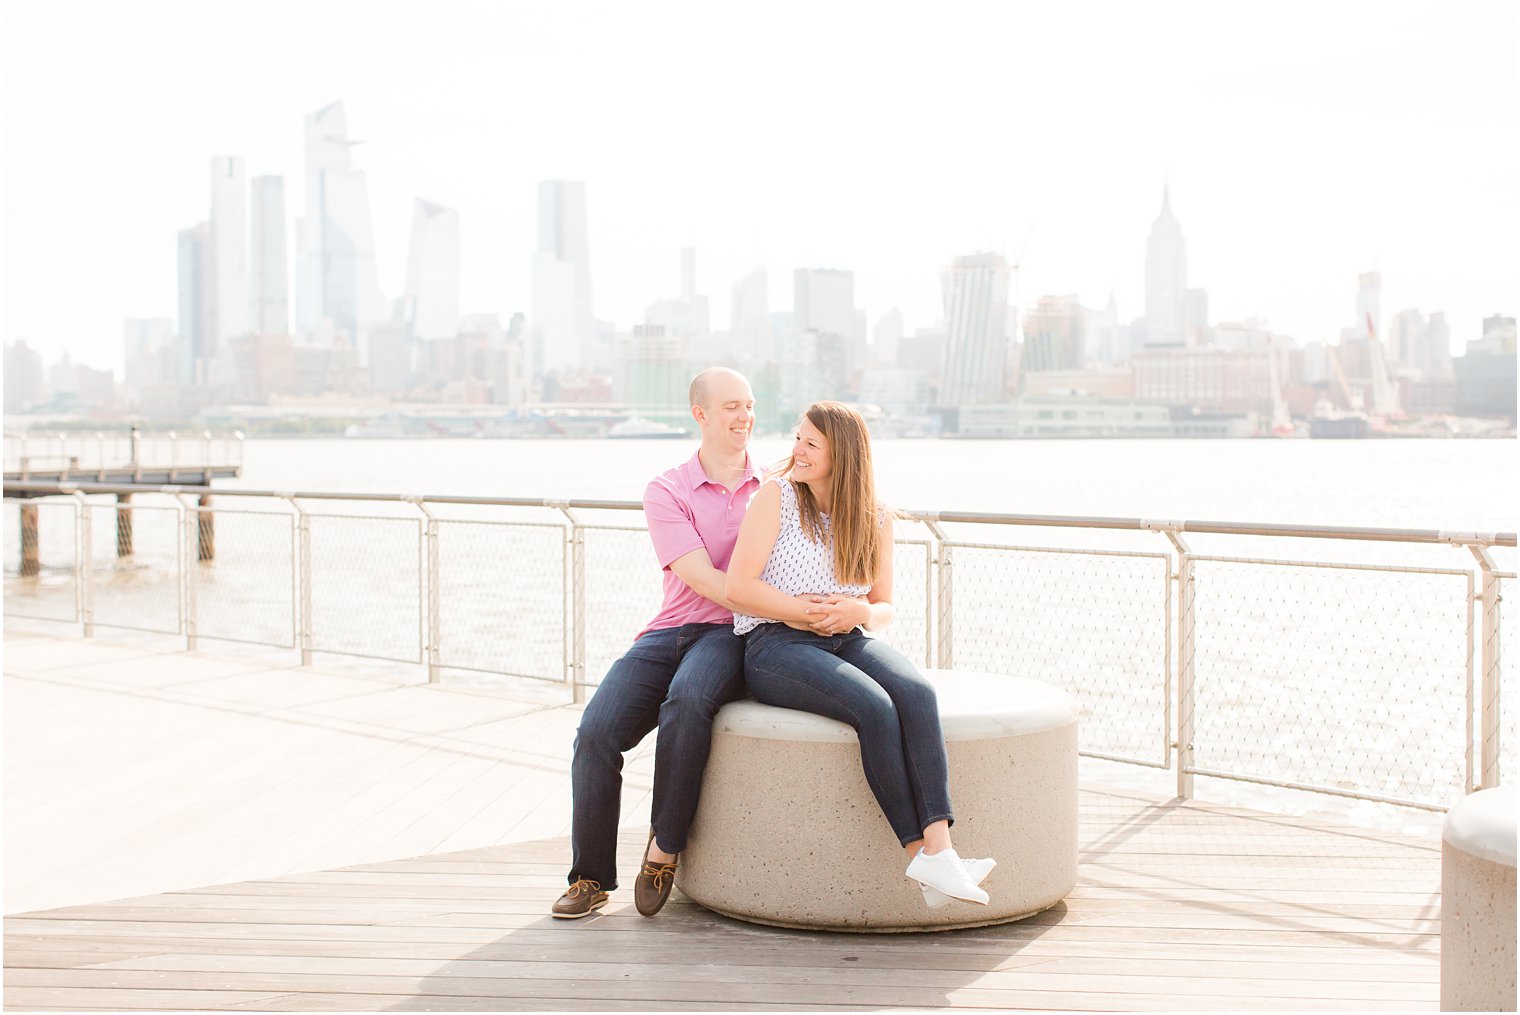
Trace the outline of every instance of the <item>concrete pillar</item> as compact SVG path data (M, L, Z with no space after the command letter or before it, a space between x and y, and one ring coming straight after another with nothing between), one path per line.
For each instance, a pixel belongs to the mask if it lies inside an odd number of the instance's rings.
M116 497L118 505L116 516L116 551L118 557L129 557L133 555L133 518L130 506L132 494L128 493L118 493Z
M212 499L210 494L203 494L199 497L198 504L203 510L198 513L198 553L197 560L202 561L215 560L214 521L214 514L208 510Z
M34 576L40 573L40 557L38 533L38 509L36 504L29 501L24 501L20 504L21 552L21 577Z

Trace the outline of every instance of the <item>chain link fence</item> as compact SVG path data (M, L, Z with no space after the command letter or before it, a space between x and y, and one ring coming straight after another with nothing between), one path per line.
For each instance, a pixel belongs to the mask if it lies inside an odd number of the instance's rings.
M1467 572L1195 556L1193 563L1195 626L1193 771L1313 790L1427 805L1455 802L1472 776L1467 768L1472 664L1471 620L1472 575Z
M183 574L185 551L181 512L177 506L94 503L88 511L92 553L89 586L91 617L96 625L170 634L183 633Z
M303 518L305 530L301 545L301 574L309 576L310 586L306 597L307 648L314 651L418 664L424 659L424 575L422 519L382 517L363 515L306 513Z
M188 591L194 633L197 637L286 648L299 648L297 545L297 518L291 513L204 507L188 508L194 535L185 537L196 545L190 559Z
M1520 726L1516 710L1520 708L1520 694L1515 686L1520 679L1515 667L1516 649L1512 644L1510 654L1501 656L1500 675L1500 777L1512 784L1520 775L1520 770L1516 767L1520 762ZM1516 618L1514 601L1520 590L1516 585L1516 575L1512 572L1500 572L1498 620L1500 632L1508 630L1512 637L1520 634L1520 630L1515 627Z
M436 645L436 664L447 668L563 680L567 664L566 570L568 566L568 527L557 523L510 523L440 519L436 521L438 590Z
M1169 759L1170 557L1165 554L1121 553L946 542L940 545L949 558L954 666L1035 679L1062 686L1074 695L1080 708L1083 753L1165 768Z

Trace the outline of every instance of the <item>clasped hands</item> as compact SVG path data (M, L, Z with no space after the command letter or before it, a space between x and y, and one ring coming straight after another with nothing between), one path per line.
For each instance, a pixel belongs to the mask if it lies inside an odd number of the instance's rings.
M870 615L870 605L867 598L842 595L801 594L792 597L806 604L804 613L811 618L809 622L784 621L789 627L822 635L832 635L848 631L858 626L864 626Z

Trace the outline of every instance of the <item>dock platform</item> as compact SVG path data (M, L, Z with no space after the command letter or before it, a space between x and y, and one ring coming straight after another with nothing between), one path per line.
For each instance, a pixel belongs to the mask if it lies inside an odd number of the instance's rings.
M714 915L677 895L656 919L641 918L632 907L631 879L647 824L652 740L635 751L626 770L621 854L628 880L599 915L573 922L547 916L569 860L569 746L580 708L556 701L553 686L490 694L352 671L307 670L283 663L177 651L168 640L114 643L54 636L7 624L5 1005L11 1009L442 1010L795 1010L995 1008L1062 1010L1437 1010L1439 990L1440 842L1084 783L1081 791L1079 883L1058 907L1018 924L929 935L846 935L761 928Z

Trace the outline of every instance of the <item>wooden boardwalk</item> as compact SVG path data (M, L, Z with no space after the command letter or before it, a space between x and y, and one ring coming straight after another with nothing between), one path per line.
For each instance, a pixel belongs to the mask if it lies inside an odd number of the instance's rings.
M926 935L842 935L761 928L714 915L677 896L656 919L643 919L631 907L630 879L601 914L581 921L553 921L546 909L560 890L570 850L547 799L564 792L563 746L531 748L521 737L541 719L549 741L573 727L557 709L493 718L491 698L416 687L358 688L350 704L370 711L322 726L312 715L336 715L334 699L271 682L287 699L241 714L236 708L161 699L179 680L141 678L126 696L146 721L156 709L200 708L207 721L291 725L299 735L370 741L369 780L376 786L398 778L374 759L410 749L439 767L344 817L371 833L337 842L307 795L293 794L291 816L270 801L241 816L243 834L261 846L236 863L284 873L215 883L184 871L172 888L101 903L74 891L80 901L6 916L5 1003L9 1009L487 1010L610 1010L903 1008L1437 1010L1440 842L1090 786L1082 790L1080 884L1063 905L1017 925ZM44 684L60 704L76 705L103 691L87 682L122 678L85 672L100 659L64 665L71 642L27 646L19 662L7 658L7 728L36 717L37 699L17 696L24 716L14 717L10 691ZM29 808L50 776L15 772L35 748L7 743L7 790L15 776L23 807L7 797L8 848L17 821L58 829L84 827ZM112 838L152 867L151 846L189 827L171 816ZM7 897L42 897L30 878L68 880L67 862L47 873L30 843L15 894L7 864ZM141 743L138 779L176 786L183 754L159 765ZM524 840L501 835L502 816L522 811L557 833ZM643 840L638 789L622 837L624 869L631 873ZM460 747L464 731L517 731L512 745ZM250 695L246 674L200 677L195 694L208 700L219 681ZM301 858L337 856L345 850L386 860L301 868ZM351 792L340 751L332 744L323 779ZM441 728L453 700L472 715L456 730ZM392 718L414 732L388 740L376 731ZM436 702L428 718L405 712L416 701ZM277 850L287 835L302 836L300 850ZM229 832L218 847L237 853L239 837ZM474 837L485 846L433 848ZM427 826L419 839L403 834L420 820Z

